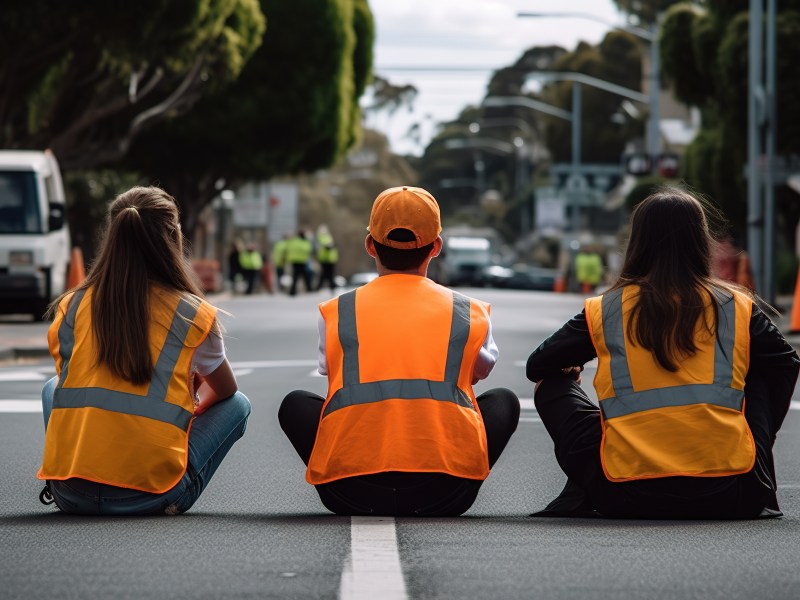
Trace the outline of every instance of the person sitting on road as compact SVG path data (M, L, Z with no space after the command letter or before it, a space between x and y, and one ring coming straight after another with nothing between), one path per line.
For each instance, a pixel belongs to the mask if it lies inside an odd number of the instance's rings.
M49 311L55 317L47 335L58 374L45 385L42 394L45 434L44 459L37 478L47 481L39 499L68 513L113 515L180 514L193 505L236 440L243 435L251 408L249 400L237 389L237 383L226 356L216 309L202 298L191 267L183 254L182 236L175 199L157 187L136 187L118 196L109 208L105 233L98 257L84 282L55 301Z
M471 386L489 375L498 357L489 319L490 305L457 293L426 278L427 265L442 247L439 207L434 198L422 188L398 187L383 191L374 202L365 243L367 253L374 259L379 277L357 289L320 304L319 333L319 372L328 377L327 398L305 391L293 391L285 397L278 413L280 425L307 467L306 480L315 486L323 504L333 513L348 515L458 516L471 508L481 485L517 427L520 412L519 399L508 389L496 388L476 397Z
M535 406L555 445L556 459L569 479L563 492L539 516L594 515L636 518L748 518L780 516L772 446L787 412L800 367L800 358L745 288L712 277L709 263L714 241L709 231L704 204L680 189L667 188L644 199L633 211L629 243L621 274L615 284L601 296L586 299L584 310L546 340L528 357L526 377L535 382ZM583 364L598 357L595 385L600 408L591 402L579 385Z

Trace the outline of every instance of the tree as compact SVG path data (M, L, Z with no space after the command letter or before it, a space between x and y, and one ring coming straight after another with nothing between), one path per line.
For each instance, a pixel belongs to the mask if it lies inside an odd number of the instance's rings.
M619 163L627 142L633 138L642 136L643 124L639 121L625 120L621 125L614 123L624 97L587 85L583 85L581 91L582 96L581 161L587 163ZM581 42L575 50L561 57L553 66L553 71L577 72L637 91L641 90L641 44L634 36L623 31L610 31L597 47ZM555 161L568 162L571 157L571 122L553 117L546 117L546 141ZM572 110L572 82L558 82L545 87L541 95L544 100L568 111Z
M744 232L746 217L746 182L744 175L747 146L748 57L749 19L747 0L708 0L701 5L684 3L673 6L665 15L662 29L661 50L664 74L671 80L676 96L685 103L699 107L702 113L702 130L687 150L685 171L688 183L713 197L721 206L739 235ZM800 63L795 59L800 51L800 0L785 0L780 3L777 18L777 106L778 124L776 146L778 155L800 154L800 108L796 101L800 88ZM785 188L778 188L778 220L782 230L783 244L789 244L800 214L795 196Z
M257 0L142 0L135 2L100 0L77 2L47 2L32 0L4 1L0 30L0 146L8 148L53 148L64 170L110 165L122 159L137 135L159 121L188 110L204 91L213 90L235 78L260 43L265 24Z
M275 176L318 170L336 163L357 140L360 129L360 113L358 102L370 78L374 25L366 0L334 0L322 3L312 0L263 0L261 7L270 24L262 44L244 68L239 78L219 91L203 97L189 113L153 128L137 140L131 152L131 165L161 184L181 202L183 225L188 235L193 231L198 213L217 195L219 182L231 187L248 180L266 180Z

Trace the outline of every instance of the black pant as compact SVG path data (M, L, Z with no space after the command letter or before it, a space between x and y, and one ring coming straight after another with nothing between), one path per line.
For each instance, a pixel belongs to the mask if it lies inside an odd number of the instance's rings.
M310 292L312 289L310 273L306 263L292 263L292 282L289 294L293 296L297 294L297 289L298 281L302 278L304 283L306 292Z
M321 263L321 271L316 290L321 290L326 281L331 291L334 291L335 287L334 275L335 273L335 263Z
M774 474L771 449L775 438L775 422L768 413L768 402L758 402L758 382L748 383L749 392L746 407L746 418L756 441L757 455L754 469L743 475L716 477L670 477L622 482L610 482L602 470L600 447L602 435L599 408L591 402L579 385L566 376L544 379L535 394L535 405L542 421L554 442L557 461L569 479L564 490L539 516L585 516L597 510L602 516L640 518L752 518L760 516L780 516L775 495Z
M462 478L442 473L386 472L347 478L315 486L324 505L335 514L360 515L457 516L467 511L476 499L482 481ZM281 426L303 462L307 465L315 442L324 399L310 392L294 391L287 395L281 405L278 416ZM495 388L477 397L487 436L489 467L493 466L501 454L518 424L520 411L519 400L509 389Z

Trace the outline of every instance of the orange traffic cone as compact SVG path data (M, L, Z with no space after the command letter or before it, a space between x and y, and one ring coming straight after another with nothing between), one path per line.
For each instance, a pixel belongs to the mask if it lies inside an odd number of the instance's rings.
M82 283L85 279L85 270L82 252L80 248L76 246L72 250L68 271L67 284L67 289L71 289Z
M553 291L557 293L564 293L566 290L566 283L565 278L561 275L557 275L554 282Z
M794 298L791 312L790 327L790 333L800 333L800 269L798 269L798 275L794 292Z

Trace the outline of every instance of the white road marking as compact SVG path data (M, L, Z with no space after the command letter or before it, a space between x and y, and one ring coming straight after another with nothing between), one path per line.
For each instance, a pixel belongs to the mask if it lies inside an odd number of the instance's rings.
M536 417L527 417L523 416L519 418L519 422L542 423L540 422L542 422L540 418Z
M521 409L526 410L535 410L534 399L532 398L520 398L519 400Z
M351 520L351 553L344 565L340 586L339 599L344 600L372 600L378 597L382 600L406 600L408 597L403 576L397 544L395 521L390 517L363 517L353 516Z
M4 372L0 372L0 382L9 382L18 381L22 382L27 381L43 381L49 378L35 371L8 371Z
M247 375L253 372L253 369L233 369L233 372L236 377L239 377Z
M42 413L42 404L41 400L0 400L0 413Z
M268 360L266 361L254 361L234 362L230 364L234 369L257 368L271 368L316 366L319 362L316 360Z
M790 405L790 409L796 410L800 410L800 401L791 401Z

